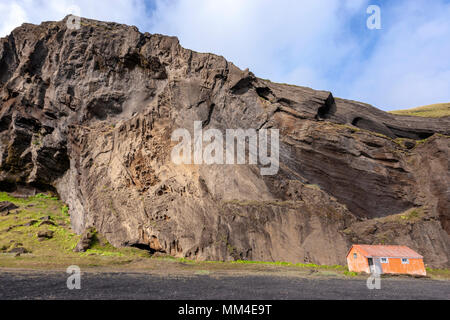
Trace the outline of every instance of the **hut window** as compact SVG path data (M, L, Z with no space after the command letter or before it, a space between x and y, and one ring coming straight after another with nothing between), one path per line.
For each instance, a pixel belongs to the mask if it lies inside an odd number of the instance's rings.
M380 261L381 259L381 263L388 263L388 258L381 258Z
M354 259L357 259L357 253L354 253L353 256Z
M409 259L407 258L402 258L402 264L409 264Z

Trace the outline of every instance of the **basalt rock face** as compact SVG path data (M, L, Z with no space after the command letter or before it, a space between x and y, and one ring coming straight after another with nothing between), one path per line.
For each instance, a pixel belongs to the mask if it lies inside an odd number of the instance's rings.
M195 52L182 48L176 38L139 32L135 27L83 19L79 30L67 29L66 20L35 25L25 24L0 41L0 187L5 190L20 188L54 189L69 204L73 229L80 234L93 226L115 246L133 246L187 258L224 260L239 259L344 264L347 251L352 242L405 244L422 253L428 266L449 266L450 250L450 182L448 170L450 118L430 119L391 115L365 104L336 98L329 92L275 83L257 78L248 70L242 71L220 56ZM193 131L194 121L201 121L204 129L274 129L280 129L280 169L276 175L262 176L258 165L177 165L171 161L172 133L177 127Z

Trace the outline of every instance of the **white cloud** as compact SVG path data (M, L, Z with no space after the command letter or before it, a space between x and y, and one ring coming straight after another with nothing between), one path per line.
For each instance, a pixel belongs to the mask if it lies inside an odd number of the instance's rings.
M383 35L370 57L363 65L358 75L347 89L347 94L353 98L369 102L380 107L387 109L405 108L434 103L450 101L450 4L439 1L422 1L416 2L406 1L391 10L386 17L390 23L381 31Z
M382 30L367 31L366 26L366 10L370 0L296 0L152 0L157 8L150 14L146 9L144 0L78 0L18 0L12 1L0 0L0 37L5 35L25 21L35 23L50 20L59 20L71 12L67 9L73 5L79 6L83 17L135 25L144 31L178 36L183 47L199 51L220 54L243 69L248 67L258 76L280 82L309 86L313 88L330 90L337 96L371 103L383 109L410 107L437 102L450 101L450 18L450 5L443 0L381 2Z
M179 36L182 46L199 51L219 53L242 68L249 68L259 76L282 82L293 81L298 84L308 85L318 88L326 88L327 69L332 68L355 48L355 40L350 37L340 37L346 21L343 17L364 11L365 0L351 1L328 0L316 1L299 1L279 0L275 2L267 0L224 0L220 1L200 0L188 0L170 1L158 0L156 10L153 15L153 31Z
M2 17L2 21L0 24L0 38L10 33L10 31L27 20L26 12L22 8L22 7L15 2L5 2L1 1L0 4L0 13Z
M0 21L0 37L6 36L16 27L20 26L24 22L34 23L38 24L44 21L55 21L63 19L66 15L74 13L71 8L75 6L80 7L80 12L82 17L128 24L133 25L145 25L148 21L146 13L144 0L98 0L94 1L90 0L17 0L12 2L8 0L0 0L0 14L2 18L7 16L7 20Z

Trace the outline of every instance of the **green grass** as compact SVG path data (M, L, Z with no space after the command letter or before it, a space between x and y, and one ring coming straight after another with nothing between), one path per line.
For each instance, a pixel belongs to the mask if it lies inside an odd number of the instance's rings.
M79 238L75 233L68 229L70 222L68 216L62 216L59 209L60 205L59 201L53 197L49 198L44 198L39 195L26 199L14 199L4 194L0 194L0 198L14 203L19 206L17 214L11 213L7 216L0 217L0 244L3 246L20 243L23 247L30 251L36 256L46 256L52 254L56 257L74 248ZM53 238L40 242L38 241L37 232L48 230L53 231L54 235ZM57 225L45 225L39 226L42 221L41 218L48 216ZM30 226L25 226L25 224L34 220L38 221ZM11 226L11 230L7 231Z
M413 221L418 219L421 215L421 213L419 209L414 209L416 208L409 210L404 214L403 213L400 217L400 219L408 221Z
M402 213L395 214L384 217L378 218L376 218L377 221L389 223L389 222L400 223L407 223L416 222L422 219L423 215L424 216L422 207L418 207L416 208L411 208Z
M410 109L402 110L390 111L389 113L400 115L404 115L424 117L441 117L450 116L450 103L442 103L436 104L428 105Z
M210 271L206 270L199 270L194 273L197 275L209 275L210 273Z
M336 128L338 128L342 130L350 131L351 134L358 133L365 133L385 139L392 140L392 139L385 135L377 132L364 129L356 127L351 125L334 123L330 122L328 124Z
M23 264L30 264L35 266L46 265L66 265L67 263L83 265L107 265L127 262L131 259L137 259L150 256L147 252L134 248L115 248L99 235L94 240L90 249L83 253L72 252L80 238L71 228L70 223L69 208L56 197L50 194L39 194L26 198L15 198L4 192L0 192L0 201L9 201L20 207L6 216L0 216L0 266L15 266L19 267ZM31 253L12 259L7 252L16 247L23 247ZM53 238L39 242L37 235L38 231L53 231ZM49 216L54 225L45 225L39 226L42 218ZM30 226L23 225L34 220L38 221Z
M254 200L225 200L227 201L222 201L222 204L227 205L248 206L256 206L263 207L271 205L274 206L279 206L283 207L290 206L294 206L299 204L303 202L301 201L286 201L268 200L264 201Z
M39 193L37 194L33 197L31 199L43 199L56 200L54 201L58 200L58 198L54 196L53 196L50 194L45 194Z
M69 209L67 205L63 205L61 208L61 215L64 216L69 216Z
M351 277L360 276L361 274L353 272L349 272L347 266L337 265L319 265L311 263L293 263L281 261L270 262L266 261L240 260L232 261L198 261L181 258L177 258L166 256L153 258L155 260L181 264L184 268L188 268L194 271L194 274L209 274L217 271L221 272L225 271L236 272L249 272L251 273L269 271L272 275L274 273L282 275L293 275L311 277Z
M295 263L280 261L271 262L269 261L242 260L228 261L227 262L221 261L201 261L201 262L184 258L163 257L157 259L167 259L172 260L183 263L190 264L196 264L200 263L211 264L226 264L231 265L235 264L246 265L259 265L280 266L284 266L304 268L322 269L343 271L348 270L346 266L338 265L319 265L311 263L306 264L302 263Z
M427 276L428 276L435 279L450 279L450 269L438 269L426 268Z

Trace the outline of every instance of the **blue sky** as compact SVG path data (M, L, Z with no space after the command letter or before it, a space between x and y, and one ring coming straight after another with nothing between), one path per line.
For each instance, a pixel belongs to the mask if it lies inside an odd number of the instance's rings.
M5 36L14 28L25 22L37 23L50 20L59 20L74 10L71 6L79 6L81 16L136 25L140 30L177 36L184 47L203 52L212 52L223 56L243 69L248 68L258 76L278 82L294 84L332 91L335 96L367 102L385 110L400 109L441 102L450 102L450 0L275 0L78 0L0 0L0 36ZM378 5L381 10L381 30L369 30L365 24L370 15L365 12L369 5Z

